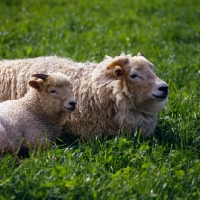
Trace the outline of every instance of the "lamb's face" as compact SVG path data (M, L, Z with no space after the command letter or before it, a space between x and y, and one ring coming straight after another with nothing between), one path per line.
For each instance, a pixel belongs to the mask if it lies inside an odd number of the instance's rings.
M33 88L37 90L39 95L41 99L41 103L44 110L45 110L49 113L60 112L71 112L75 110L76 106L76 101L74 98L71 88L70 82L68 78L64 75L59 73L51 73L50 75L38 74L31 75L38 78L41 78L37 80L33 80L29 81L29 85Z
M141 104L144 102L153 101L160 102L166 99L168 94L168 87L167 83L158 78L155 73L153 64L149 62L146 58L140 55L137 56L125 58L120 58L109 65L108 68L109 70L113 70L113 75L114 75L119 79L121 79L126 82L127 87L128 91L132 96L134 100L134 104L137 105Z
M73 96L72 91L69 84L66 86L58 87L54 86L50 86L47 90L50 99L48 100L52 102L52 106L56 109L57 109L57 111L61 110L65 112L71 112L75 110L76 106L76 101Z

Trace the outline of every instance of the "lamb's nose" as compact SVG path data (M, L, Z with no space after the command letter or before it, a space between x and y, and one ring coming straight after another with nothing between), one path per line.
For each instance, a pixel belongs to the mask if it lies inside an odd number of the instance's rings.
M70 101L69 104L70 105L75 108L75 107L77 103L76 101Z
M159 87L158 90L163 92L163 93L167 95L168 93L168 85L163 85Z

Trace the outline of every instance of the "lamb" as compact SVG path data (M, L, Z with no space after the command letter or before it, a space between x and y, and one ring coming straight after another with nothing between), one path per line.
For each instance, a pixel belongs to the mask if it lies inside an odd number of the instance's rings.
M63 119L66 112L70 113L75 110L76 103L71 90L70 85L70 81L68 77L60 73L52 73L48 75L44 74L34 74L31 76L39 78L36 80L29 80L28 84L31 88L25 96L17 100L10 100L0 103L0 153L9 153L13 155L16 155L19 149L32 149L34 152L38 147L44 150L50 147L62 131Z
M153 133L157 122L158 113L163 107L168 94L168 87L167 83L163 81L155 75L153 64L144 57L142 53L139 53L135 56L122 54L113 58L107 55L101 63L90 62L82 63L78 63L66 58L62 58L55 56L51 56L17 60L5 60L0 62L0 83L2 86L0 89L0 100L21 98L27 92L27 88L25 84L28 76L35 71L39 73L60 72L65 74L70 77L73 85L73 92L77 101L77 105L78 109L72 113L66 114L66 126L70 133L80 136L85 139L92 138L98 136L109 136L118 134L122 130L127 134L132 134L136 127L145 135L149 135Z

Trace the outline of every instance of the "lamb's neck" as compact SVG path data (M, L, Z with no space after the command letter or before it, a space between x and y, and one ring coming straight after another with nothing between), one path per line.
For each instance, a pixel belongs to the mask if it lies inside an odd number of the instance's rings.
M37 117L42 119L47 121L52 123L50 124L60 124L63 119L64 114L60 111L61 112L55 112L52 108L51 106L48 106L48 102L46 102L33 90L31 91L29 91L22 100L23 102L24 100L24 106L25 104L28 110L29 110L36 115L37 115Z

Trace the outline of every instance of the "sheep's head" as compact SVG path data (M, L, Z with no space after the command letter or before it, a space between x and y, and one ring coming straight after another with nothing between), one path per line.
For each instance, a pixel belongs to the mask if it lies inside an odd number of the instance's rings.
M109 74L117 79L121 79L121 80L126 82L127 88L129 93L132 94L133 98L134 98L134 102L136 105L145 102L149 101L153 101L160 102L166 99L168 94L168 87L167 83L158 78L155 73L153 64L148 61L143 55L142 53L138 53L138 55L133 57L124 55L120 56L110 63L107 68L109 70Z
M44 74L33 74L32 77L36 77L38 79L36 80L30 80L28 83L31 87L38 91L42 99L48 106L54 109L53 111L56 112L70 112L74 111L76 106L76 102L73 96L70 86L70 81L68 77L60 73L52 73L48 75Z

